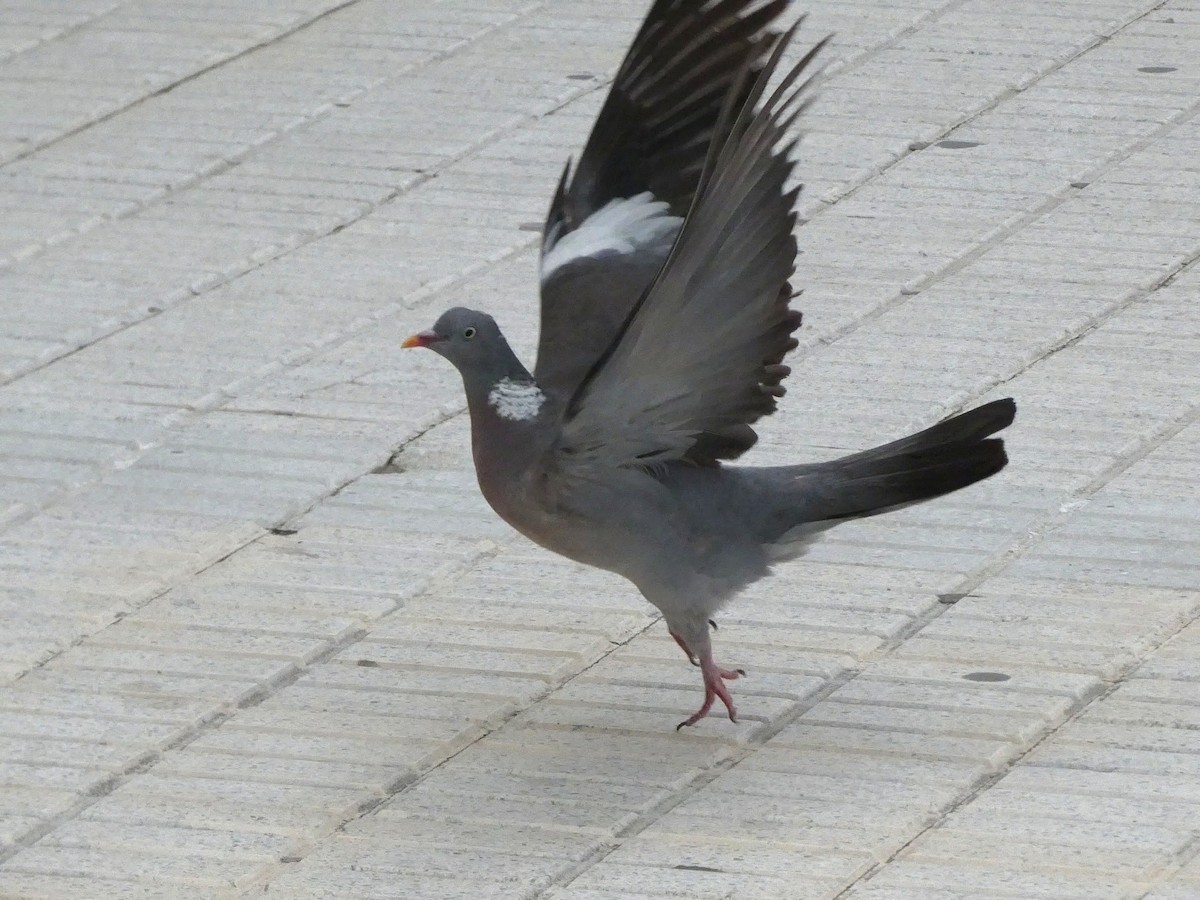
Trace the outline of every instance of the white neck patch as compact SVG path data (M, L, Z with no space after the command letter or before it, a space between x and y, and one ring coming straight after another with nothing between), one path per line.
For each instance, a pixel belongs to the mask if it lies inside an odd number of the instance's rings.
M498 382L489 393L488 402L502 418L514 421L525 421L536 418L547 398L535 383L518 381L505 377Z

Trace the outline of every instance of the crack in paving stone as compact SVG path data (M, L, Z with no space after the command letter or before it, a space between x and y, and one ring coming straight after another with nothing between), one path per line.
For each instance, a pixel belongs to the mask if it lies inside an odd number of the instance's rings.
M205 280L200 289L189 289L187 297L180 297L169 307L175 309L183 303L206 294L273 263L300 249L344 230L437 177L441 172L476 156L497 140L553 113L598 88L582 88L546 111L531 114L487 135L485 139L421 172L421 176L392 191L374 203L365 202L360 210L321 232L301 236L276 247L257 250L235 263L222 274ZM14 382L145 322L164 311L163 306L150 306L144 315L131 318L82 342L74 343L62 352L37 358L23 367L18 366L0 378L0 386ZM149 201L118 215L99 219L92 226L136 216L163 200L202 184L205 180L234 169L248 157L263 147L256 143L239 156L207 169L156 195ZM406 74L451 58L473 44L502 30L543 7L542 3L454 45L403 71ZM324 118L329 109L323 109L279 131L273 139L281 139ZM340 6L317 18L314 22L362 1L348 0ZM353 97L363 96L378 85L354 91ZM86 234L89 229L70 233L74 236ZM393 75L378 82L382 85L397 76ZM45 244L44 249L61 244ZM269 46L274 40L256 48Z

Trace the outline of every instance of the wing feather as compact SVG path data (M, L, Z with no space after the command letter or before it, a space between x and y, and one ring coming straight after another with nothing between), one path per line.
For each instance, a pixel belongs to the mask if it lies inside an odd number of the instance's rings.
M795 29L775 39L769 61L753 77L742 108L728 103L723 115L732 120L725 143L710 152L694 204L657 279L628 316L620 332L585 377L567 407L556 451L561 461L602 467L640 465L681 460L707 465L739 455L756 442L752 423L773 411L788 369L780 364L785 353L796 345L791 333L799 326L799 314L789 309L796 253L794 204L797 191L787 189L793 166L788 131L805 107L801 77L825 42L820 43L783 76L778 87L763 101L770 80Z
M576 169L567 164L548 214L543 235L542 280L542 320L535 377L544 390L565 402L610 343L665 263L697 190L713 145L722 146L734 121L722 113L753 85L743 74L761 69L778 35L769 29L786 9L789 0L656 0L619 70ZM647 213L649 203L658 204L655 215L614 215L614 204L632 203L629 212Z

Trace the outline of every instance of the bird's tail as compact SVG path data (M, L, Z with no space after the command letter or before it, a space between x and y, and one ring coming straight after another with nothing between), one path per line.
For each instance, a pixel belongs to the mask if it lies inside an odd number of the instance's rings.
M1008 462L1002 439L989 437L1012 423L1015 413L1015 402L1009 398L995 401L950 418L916 434L849 456L807 468L801 476L810 505L804 510L809 521L825 521L870 516L956 491L999 472Z

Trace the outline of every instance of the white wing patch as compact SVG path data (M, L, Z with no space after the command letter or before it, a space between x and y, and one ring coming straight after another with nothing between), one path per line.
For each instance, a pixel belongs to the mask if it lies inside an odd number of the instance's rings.
M535 383L526 381L516 381L507 377L500 380L489 393L488 402L502 418L514 421L523 421L535 418L546 400L546 396Z
M626 198L613 200L587 218L579 228L565 235L541 258L541 277L543 282L561 267L579 258L600 256L608 253L629 254L652 248L661 256L665 256L675 238L683 219L669 214L669 204L656 198L648 191Z

